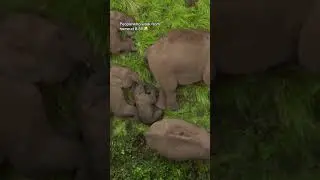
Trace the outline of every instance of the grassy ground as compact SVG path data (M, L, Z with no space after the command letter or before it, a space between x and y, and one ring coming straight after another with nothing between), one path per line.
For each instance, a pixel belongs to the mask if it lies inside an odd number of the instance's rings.
M192 162L177 163L171 162L159 156L141 144L141 134L148 128L144 125L133 123L132 127L127 125L130 120L118 119L114 119L113 124L114 130L111 139L112 146L111 149L112 156L111 165L111 177L115 180L133 180L152 179L157 180L166 179L170 180L205 179L209 179L209 164L201 162L192 163ZM189 9L184 6L184 0L170 1L172 0L156 0L152 1L144 0L138 0L132 1L126 0L120 1L112 0L110 9L120 11L132 16L139 22L160 23L160 26L149 27L148 31L136 31L134 36L138 52L117 56L112 56L111 63L123 65L129 67L139 73L140 77L146 81L152 82L149 73L143 60L143 56L145 49L155 42L158 38L165 34L170 30L176 28L193 28L210 29L210 17L209 0L199 2L198 7ZM203 85L193 86L179 88L178 95L180 110L176 112L169 111L165 113L165 117L176 118L180 118L199 125L209 129L210 125L209 118L210 118L209 111L210 107L208 95L208 89Z
M319 167L320 163L320 128L319 123L320 113L319 108L320 86L319 75L313 75L304 73L300 70L296 71L281 69L281 71L270 72L265 74L228 78L217 78L216 101L215 101L217 125L215 128L218 132L220 142L217 155L213 157L213 166L215 179L242 180L315 180L320 178L320 171Z

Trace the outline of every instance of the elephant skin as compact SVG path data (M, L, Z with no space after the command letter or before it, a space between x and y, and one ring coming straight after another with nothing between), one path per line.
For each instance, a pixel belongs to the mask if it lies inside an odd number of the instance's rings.
M78 32L72 30L71 28L64 26L52 21L52 22L41 16L35 14L21 13L15 13L9 14L0 19L0 74L1 74L33 83L39 82L52 83L61 82L67 78L75 67L89 64L93 62L94 56L93 50L88 42L82 38Z
M133 92L134 102L137 109L138 115L138 119L143 123L147 125L150 125L157 121L161 119L163 115L163 110L160 109L155 106L155 104L157 100L157 89L151 85L149 84L135 84L137 85L133 88Z
M133 18L126 15L121 12L115 11L110 11L110 52L113 54L118 54L128 52L136 51L136 48L133 41L131 37L133 33L131 32L133 31L126 31L128 35L124 38L121 37L120 32L120 23L134 23L135 21ZM122 27L125 28L127 27Z
M178 29L176 30L171 30L166 36L161 38L147 49L145 56L148 66L154 77L160 85L159 97L156 106L162 109L167 108L171 110L175 110L180 109L176 99L176 89L178 85L187 85L198 82L203 80L210 87L210 32L199 30Z
M131 117L138 118L137 115L138 115L136 107L133 105L128 104L127 100L124 94L123 89L125 88L129 89L130 88L135 84L133 83L139 83L141 82L137 73L126 67L119 66L115 65L113 65L110 69L110 109L114 116L121 117Z
M179 119L165 119L153 123L145 134L146 141L148 146L152 149L156 151L161 155L171 160L183 161L184 160L210 159L210 134L206 130L195 125Z

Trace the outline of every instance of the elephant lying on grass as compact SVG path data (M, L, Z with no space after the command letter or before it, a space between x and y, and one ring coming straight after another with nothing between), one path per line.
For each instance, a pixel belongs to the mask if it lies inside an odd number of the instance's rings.
M120 117L132 117L137 120L145 124L149 125L158 120L162 117L163 111L155 106L157 98L157 89L153 86L149 84L145 83L141 81L138 74L129 68L122 66L113 65L110 70L110 107L111 111L115 116ZM130 94L133 98L129 99Z
M110 109L112 113L113 114L118 117L135 117L137 120L137 110L134 104L128 104L128 100L125 95L123 90L128 89L132 87L134 83L139 83L140 81L139 76L137 73L126 67L119 66L115 65L113 65L110 70Z
M136 108L137 108L138 116L139 121L147 125L150 125L162 118L163 114L163 110L160 109L155 106L155 104L157 100L157 90L154 86L147 84L136 84L132 89L133 93L133 97Z
M126 37L122 38L120 32L121 32L120 27L120 23L134 23L135 21L133 18L126 15L121 12L115 11L110 11L110 52L113 54L118 54L127 52L136 51L136 48L132 39L132 31L124 31L127 32ZM125 28L130 28L128 27L122 27Z
M210 134L206 130L195 125L179 119L164 119L153 123L145 134L146 141L148 146L152 149L156 151L161 155L169 159L174 160L183 160L206 159L210 159Z

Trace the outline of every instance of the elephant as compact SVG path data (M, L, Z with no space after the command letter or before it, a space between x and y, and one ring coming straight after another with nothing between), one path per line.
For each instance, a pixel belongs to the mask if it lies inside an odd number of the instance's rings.
M162 109L167 108L171 110L175 110L180 109L176 99L176 89L178 85L188 85L200 81L204 81L206 85L210 87L210 32L204 30L188 29L175 29L170 31L169 31L167 35L161 38L147 49L145 53L145 60L153 76L160 85L159 97L157 101L156 106Z
M121 12L115 11L110 11L110 52L113 54L118 54L128 52L136 51L136 48L133 41L131 36L133 35L132 31L126 31L128 35L124 38L122 38L120 32L120 27L121 29L120 23L134 23L135 21L133 18L128 16Z
M157 89L153 86L150 84L143 83L145 84L135 84L135 85L132 89L133 93L133 97L136 108L137 108L138 116L139 121L147 125L150 125L157 121L161 119L163 115L163 110L160 109L155 106L155 104L157 100Z
M145 134L146 144L152 149L156 151L161 155L171 160L177 160L177 161L202 159L206 160L210 159L210 135L205 129L192 124L180 119L163 119L152 124L148 130Z
M54 83L61 82L67 78L73 69L80 67L94 66L96 63L96 58L90 43L80 36L80 33L69 27L53 20L49 20L43 16L30 13L9 13L0 19L0 74L33 83Z
M135 72L128 68L123 66L113 65L110 70L110 107L111 111L115 116L120 117L133 117L138 120L137 108L133 104L129 104L123 91L123 89L130 89L133 85L135 83L140 83L139 75Z

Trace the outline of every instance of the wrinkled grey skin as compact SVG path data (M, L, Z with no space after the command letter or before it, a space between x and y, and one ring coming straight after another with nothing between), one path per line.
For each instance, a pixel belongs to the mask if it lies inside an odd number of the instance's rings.
M306 39L310 42L317 41L316 38L312 40L316 32L315 26L311 25L311 21L317 21L309 19L309 23L303 24L308 18L309 11L313 6L313 0L298 0L296 1L286 0L216 0L214 7L215 14L214 19L214 25L212 29L214 37L212 43L214 43L213 53L217 73L234 74L247 74L261 72L284 63L295 62L297 58L298 45L300 40L300 48L304 47L304 52L305 64L309 60L315 64L310 63L308 67L316 65L319 60L311 61L312 49L319 46L305 45Z
M145 134L146 141L148 146L152 149L156 151L161 155L171 160L183 161L184 160L206 159L210 159L210 134L206 130L195 125L187 122L183 120L175 119L163 119L152 124L149 129Z
M121 12L115 11L110 11L110 52L113 54L118 54L127 52L136 51L136 48L133 41L131 37L134 33L130 31L126 31L127 33L123 40L120 35L120 22L125 23L132 23L136 21L133 18L126 15Z
M299 63L304 67L309 70L313 72L320 72L320 18L320 2L318 1L313 7L308 17L304 23L301 30L300 34L299 45Z
M91 180L106 180L109 176L108 169L109 163L107 142L109 141L106 136L109 131L109 114L107 113L107 109L109 105L108 97L109 97L108 91L109 87L107 79L109 73L107 69L103 69L91 75L81 92L79 101L80 105L79 117L81 121L81 128L84 140L88 154L89 159L88 160L90 167L90 174Z
M80 36L80 34L69 28L50 21L36 14L18 13L14 13L12 14L8 14L0 20L0 73L11 77L33 83L38 82L53 83L60 82L66 79L74 68L78 66L93 63L93 51L89 43Z
M86 175L87 171L85 161L84 147L81 141L77 139L70 139L58 134L53 129L48 122L42 102L42 97L38 90L32 85L28 83L15 81L17 80L0 77L0 127L0 160L5 160L9 163L20 173L26 177L33 178L45 179L44 177L58 173L76 171L74 180L86 180L91 179Z
M114 115L118 117L131 117L138 118L137 115L137 110L135 106L133 105L128 104L128 103L124 94L123 91L124 88L130 88L135 83L140 83L140 81L139 77L137 73L132 71L131 69L124 67L113 65L110 69L110 109L113 114Z
M150 85L144 84L137 84L133 89L134 102L138 112L139 121L147 125L150 125L162 118L163 112L163 111L155 106L155 104L157 100L156 88Z
M167 108L171 110L175 110L180 109L176 99L176 89L178 85L188 85L196 82L203 81L210 87L210 32L199 30L191 30L183 29L181 30L172 30L165 37L161 38L154 44L147 49L146 53L146 57L149 68L153 75L160 85L159 97L156 106L162 109Z

